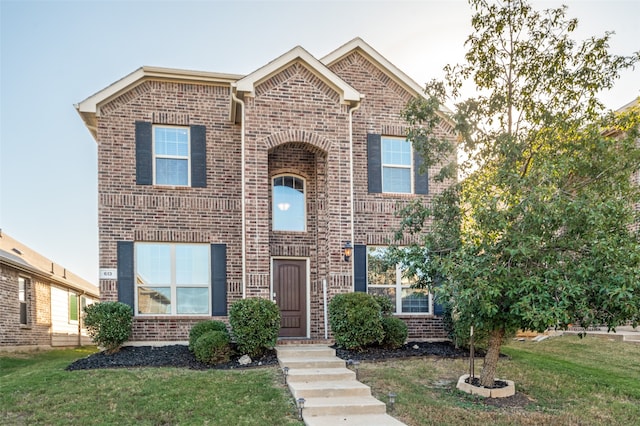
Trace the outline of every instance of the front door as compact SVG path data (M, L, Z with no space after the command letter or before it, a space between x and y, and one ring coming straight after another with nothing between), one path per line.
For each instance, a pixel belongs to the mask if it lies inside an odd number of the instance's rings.
M289 259L273 259L273 286L274 298L281 312L281 325L279 337L306 337L307 331L307 281L307 260Z

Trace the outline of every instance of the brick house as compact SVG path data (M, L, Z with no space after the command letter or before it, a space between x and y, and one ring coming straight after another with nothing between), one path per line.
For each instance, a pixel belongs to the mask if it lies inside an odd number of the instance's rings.
M86 345L93 344L82 323L82 308L99 300L99 292L97 287L27 247L4 232L0 232L0 297L3 307L0 311L0 351L7 351L28 349Z
M281 337L319 339L330 337L326 315L327 302L337 293L360 291L386 295L392 299L399 317L408 322L411 339L444 337L442 322L430 293L412 288L398 267L379 261L398 223L394 211L416 197L429 198L444 187L419 171L420 160L405 137L405 125L399 113L412 97L422 96L422 88L358 37L319 60L298 46L246 76L149 67L142 67L75 106L98 145L99 234L102 300L119 300L135 308L133 342L185 341L193 323L209 318L225 320L231 303L247 296L273 299L282 312ZM455 137L449 124L442 124L441 134ZM344 247L354 247L348 260Z

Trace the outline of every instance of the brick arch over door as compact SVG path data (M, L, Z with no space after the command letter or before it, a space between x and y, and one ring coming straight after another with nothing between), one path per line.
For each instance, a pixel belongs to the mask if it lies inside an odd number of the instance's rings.
M266 146L268 150L270 150L280 145L292 142L292 141L308 143L308 149L315 153L323 155L329 152L332 144L332 141L316 133L304 130L289 130L286 131L275 133L265 138L263 142Z

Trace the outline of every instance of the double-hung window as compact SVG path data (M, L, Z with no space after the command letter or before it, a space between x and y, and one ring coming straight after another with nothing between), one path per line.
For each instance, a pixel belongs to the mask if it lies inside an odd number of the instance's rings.
M369 193L408 194L429 194L429 184L428 171L423 169L423 160L420 154L414 150L411 141L399 136L388 136L370 133L367 137L367 187Z
M412 183L413 170L412 149L410 141L403 138L382 136L381 141L382 169L382 192L391 193L412 193Z
M392 301L396 314L432 314L432 303L431 296L426 289L410 288L417 280L413 277L407 277L401 264L392 263L388 258L387 253L387 247L373 246L367 246L367 290L370 294L379 295L387 297Z
M202 188L207 186L207 156L206 127L202 125L177 126L153 124L149 122L135 121L136 174L136 185L152 185L176 187L187 187Z
M211 301L210 246L206 244L143 243L135 243L136 313L142 315L146 314L163 315L211 315Z
M155 185L190 186L190 135L189 128L183 127L154 126L153 131L154 180Z
M28 325L27 304L27 294L28 280L22 277L18 277L18 295L20 314L20 324L24 325Z

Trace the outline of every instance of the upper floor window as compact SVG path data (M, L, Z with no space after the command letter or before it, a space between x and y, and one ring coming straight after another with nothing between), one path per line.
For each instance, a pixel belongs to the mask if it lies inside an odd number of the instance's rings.
M210 265L210 248L208 244L139 243L135 243L135 258L136 314L208 315L211 311L210 304L211 300L210 293L211 282Z
M393 137L382 137L381 142L382 168L382 192L395 193L412 193L412 179L413 173L412 150L411 143L407 140L403 138Z
M18 298L20 309L20 324L24 325L28 324L27 305L27 294L28 280L22 277L18 277Z
M395 308L395 314L401 314L414 313L427 314L431 313L431 297L426 289L420 289L411 287L416 281L415 277L409 277L405 276L404 269L401 264L391 263L387 258L387 247L383 247L367 246L367 291L371 294L386 296L391 300Z
M182 126L154 125L150 122L136 121L135 126L136 164L136 185L147 185L207 187L207 160L206 127L201 125Z
M367 187L369 193L410 194L428 194L428 173L421 171L422 157L413 149L411 141L403 137L393 136L383 136L379 134L367 134Z
M273 178L273 203L272 210L273 230L278 231L306 231L306 210L305 181L300 177L288 175L278 176Z
M153 142L154 150L154 173L155 185L190 186L190 153L189 128L154 126Z

